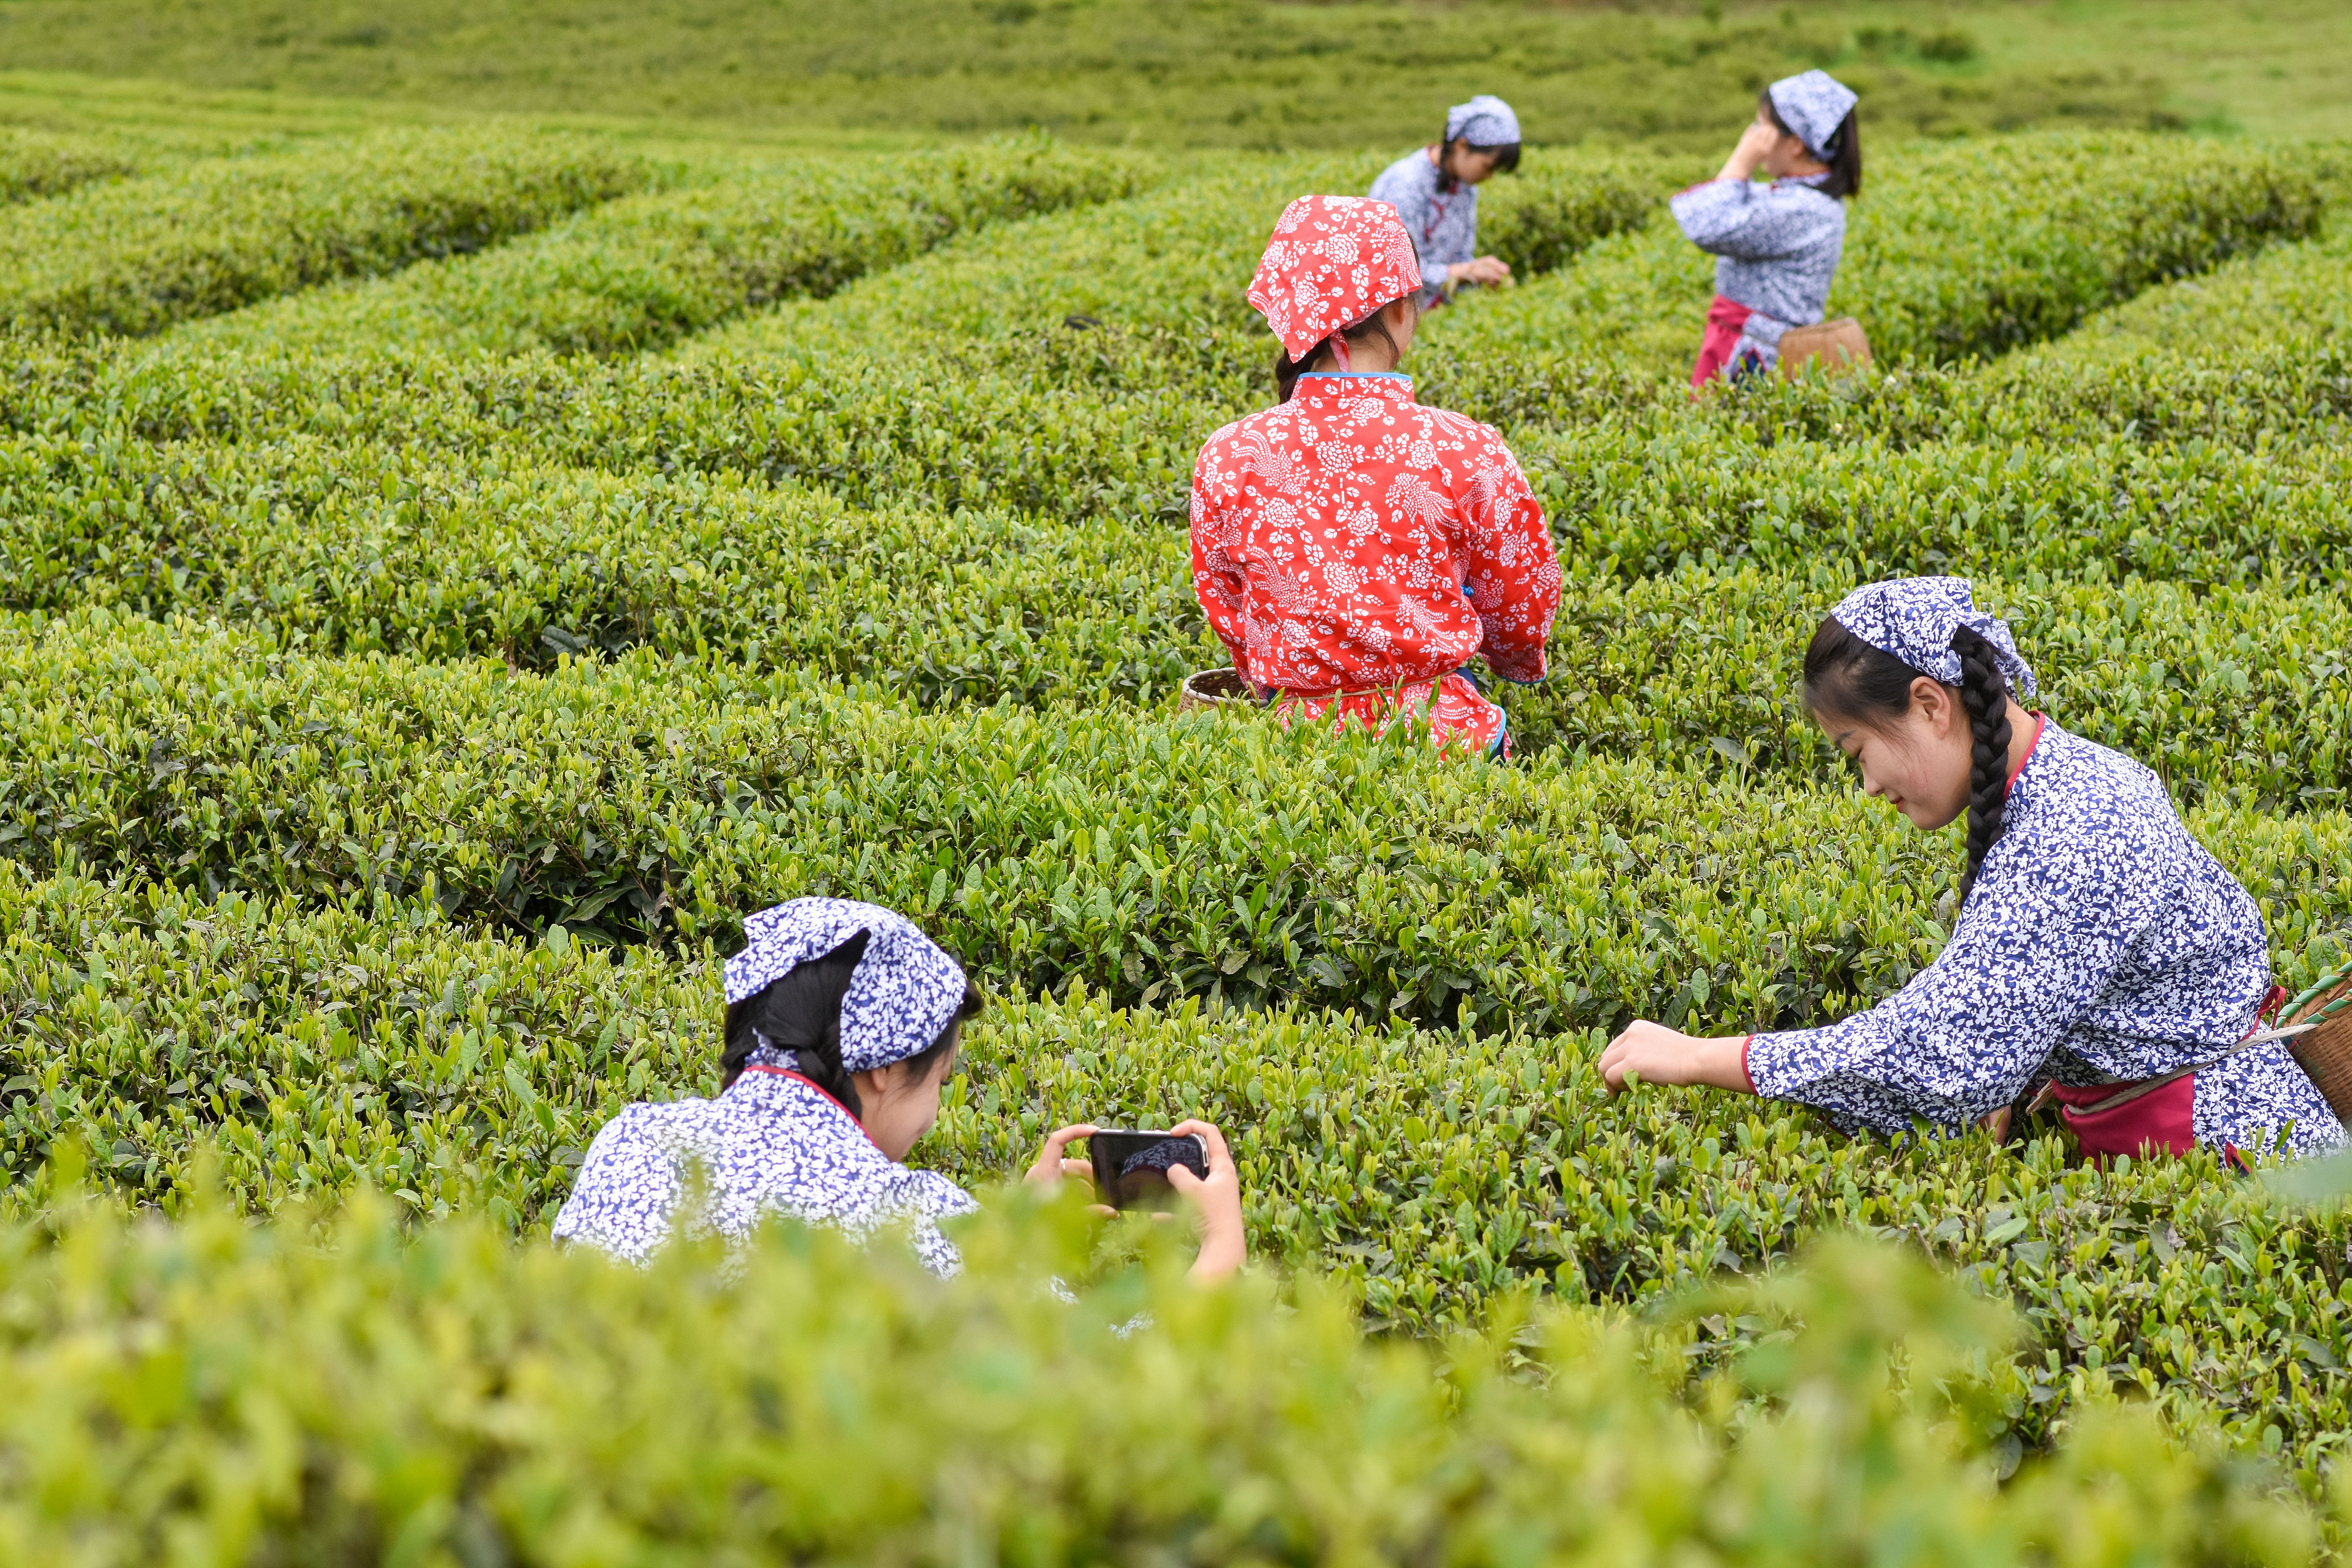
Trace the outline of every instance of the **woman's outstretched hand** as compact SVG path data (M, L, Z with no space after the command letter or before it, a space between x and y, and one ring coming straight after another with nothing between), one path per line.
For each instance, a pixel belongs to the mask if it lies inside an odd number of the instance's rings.
M1200 1234L1201 1247L1190 1273L1193 1280L1206 1281L1223 1279L1236 1271L1246 1259L1246 1245L1237 1168L1220 1129L1206 1122L1188 1119L1171 1129L1175 1135L1196 1134L1205 1147L1208 1174L1204 1179L1181 1165L1168 1171L1169 1181L1194 1209Z
M1447 270L1450 281L1458 284L1475 284L1492 287L1509 283L1512 277L1510 266L1499 258L1491 255L1478 257L1469 262L1450 264Z
M1744 1063L1745 1036L1709 1038L1690 1036L1648 1020L1637 1020L1613 1040L1603 1053L1600 1065L1608 1091L1612 1096L1625 1091L1629 1074L1647 1083L1712 1086L1753 1094Z
M1090 1136L1098 1130L1092 1124L1071 1124L1049 1132L1036 1158L1024 1175L1025 1184L1052 1189L1067 1178L1085 1182L1090 1193L1093 1189L1093 1175L1090 1162L1066 1156L1067 1145L1077 1138ZM1108 1215L1115 1211L1098 1202L1089 1207L1095 1212Z

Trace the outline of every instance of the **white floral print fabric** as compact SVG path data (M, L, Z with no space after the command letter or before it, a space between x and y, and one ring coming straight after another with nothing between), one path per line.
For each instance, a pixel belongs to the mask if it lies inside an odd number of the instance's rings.
M598 1131L551 1232L556 1239L588 1244L632 1263L645 1263L677 1228L740 1239L771 1216L834 1226L861 1241L884 1226L902 1224L917 1257L936 1274L952 1274L961 1264L955 1248L937 1228L939 1219L975 1210L975 1201L946 1177L890 1161L845 1108L800 1075L755 1064L717 1098L630 1105ZM679 1208L697 1183L705 1199L699 1213L681 1214Z
M725 963L725 995L730 1006L753 996L802 964L824 956L862 931L870 935L843 999L840 1028L841 1064L853 1073L918 1056L936 1043L959 1009L967 988L961 965L903 916L880 905L836 898L803 897L760 911L745 920L746 946Z
M1828 162L1833 150L1832 144L1846 117L1859 100L1854 91L1817 68L1771 83L1766 90L1782 124L1794 133L1816 159Z
M1447 685L1444 679L1477 654L1505 679L1532 683L1545 674L1545 647L1562 580L1542 511L1509 450L1493 429L1461 415L1418 405L1404 376L1316 374L1299 377L1291 400L1218 430L1202 448L1191 492L1195 592L1239 672L1260 686L1310 696L1417 688L1420 701L1463 705L1470 721L1458 733L1485 746L1500 733L1501 713L1465 680Z
M1842 255L1847 218L1843 204L1817 188L1822 176L1804 176L1763 184L1739 180L1717 180L1690 187L1669 199L1670 209L1687 237L1701 249L1718 256L1715 293L1751 310L1741 330L1740 351L1755 349L1759 363L1777 363L1779 340L1790 327L1820 323Z
M1299 197L1288 204L1277 222L1247 294L1248 303L1262 314L1293 361L1303 361L1329 336L1421 287L1413 247L1393 206L1371 199L1316 194Z
M2003 834L1987 855L1975 889L1941 955L1897 994L1865 1012L1821 1029L1755 1035L1745 1065L1759 1094L1818 1106L1846 1130L1904 1131L1915 1118L1956 1131L2050 1079L2071 1087L2142 1080L2223 1056L2250 1031L2271 984L2264 925L2253 900L2186 830L2158 779L2145 767L2046 721L2010 789ZM2194 1076L2193 1124L2198 1142L2220 1150L2311 1152L2342 1143L2346 1130L2283 1044L2242 1051Z
M1832 616L1853 636L1922 674L1956 688L1963 684L1962 660L1951 645L1954 634L1964 627L1985 638L2014 695L2028 699L2037 691L2034 673L2020 653L2005 622L1974 606L1971 581L1962 577L1938 576L1895 579L1867 585L1852 592L1832 611Z
M1425 148L1408 154L1383 170L1370 187L1370 196L1395 208L1416 253L1421 279L1420 302L1424 308L1441 300L1448 267L1475 258L1478 187L1444 178Z

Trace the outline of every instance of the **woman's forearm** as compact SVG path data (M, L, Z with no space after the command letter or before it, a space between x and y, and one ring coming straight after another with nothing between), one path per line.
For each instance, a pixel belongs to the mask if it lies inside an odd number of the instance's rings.
M1613 1040L1604 1052L1600 1064L1609 1092L1622 1092L1629 1076L1646 1083L1715 1087L1742 1093L1756 1092L1745 1065L1746 1049L1751 1036L1693 1037L1648 1020L1637 1020Z

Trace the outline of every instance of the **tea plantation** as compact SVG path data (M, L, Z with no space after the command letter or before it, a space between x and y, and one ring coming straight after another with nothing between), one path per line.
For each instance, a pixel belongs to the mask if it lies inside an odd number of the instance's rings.
M891 153L645 139L505 121L223 149L88 128L0 140L0 1556L70 1563L1254 1562L2297 1563L2334 1548L2352 1516L2352 1220L2199 1158L2087 1169L2059 1136L1847 1142L1797 1109L1693 1091L1605 1098L1593 1062L1633 1017L1724 1032L1831 1019L1899 988L1942 945L1963 854L1863 799L1792 699L1805 637L1848 587L1897 571L1965 571L2016 626L2059 721L2158 768L2198 835L2258 897L2289 989L2352 955L2352 214L2342 148L2065 131L1876 148L1832 308L1864 318L1881 359L1869 376L1686 396L1711 271L1661 211L1702 164L1655 150L1538 148L1486 197L1485 231L1523 281L1433 317L1410 362L1422 397L1500 426L1544 499L1568 580L1545 684L1507 695L1518 760L1498 767L1173 707L1184 674L1223 660L1191 592L1182 497L1201 439L1270 398L1270 340L1241 295L1273 215L1302 191L1360 189L1391 153L1161 152L1024 136ZM752 908L807 892L868 897L915 915L992 992L921 1162L992 1188L1060 1122L1216 1120L1234 1140L1259 1270L1231 1291L1190 1291L1162 1253L1006 1191L961 1235L971 1268L939 1288L898 1253L788 1232L729 1264L688 1247L641 1276L544 1243L589 1139L625 1103L716 1090L719 958Z

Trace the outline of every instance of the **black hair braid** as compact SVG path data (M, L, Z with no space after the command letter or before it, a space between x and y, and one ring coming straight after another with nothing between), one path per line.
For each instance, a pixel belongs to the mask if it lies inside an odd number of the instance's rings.
M1967 864L1959 888L1959 904L1966 905L1987 855L2004 831L2011 726L2008 716L2009 689L1993 644L1974 631L1963 627L1954 633L1951 645L1961 662L1960 699L1969 719L1973 739L1971 773L1968 809Z

